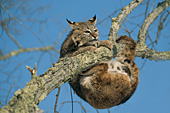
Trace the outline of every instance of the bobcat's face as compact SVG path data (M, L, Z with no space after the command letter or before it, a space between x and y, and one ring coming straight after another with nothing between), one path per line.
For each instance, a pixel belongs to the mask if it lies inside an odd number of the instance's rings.
M86 22L72 22L68 20L67 19L68 23L72 29L72 35L71 37L75 45L79 47L89 42L93 41L97 41L99 38L99 32L97 28L96 29L95 24L97 19L95 15L94 17Z

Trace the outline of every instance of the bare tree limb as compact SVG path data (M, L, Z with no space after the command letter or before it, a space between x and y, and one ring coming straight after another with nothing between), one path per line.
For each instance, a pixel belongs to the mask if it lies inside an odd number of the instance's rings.
M163 25L167 18L170 14L170 13L167 9L167 11L161 14L161 15L158 27L157 36L156 40L155 41L156 45L158 42L158 40L160 36L161 30L163 30L164 26L163 28L164 25ZM166 16L163 18L163 17L166 12L167 12Z
M63 102L57 105L57 106L62 105L62 106L67 103L78 103L81 107L82 108L84 113L88 113L87 112L85 108L82 104L81 102L77 101L66 101L64 102ZM58 111L58 113L59 113L59 112Z
M54 113L58 113L57 112L56 108L57 110L57 105L60 92L61 87L58 88L58 94L57 92L56 99L54 109Z
M1 25L2 27L6 32L8 36L16 45L20 50L22 48L20 44L18 42L12 35L7 28L4 22L1 22Z
M124 7L117 17L112 18L112 25L110 29L109 36L108 40L109 39L111 41L115 41L117 37L117 34L121 25L123 20L137 7L140 3L144 1L145 0L133 0L131 3Z
M0 6L4 9L6 13L10 15L15 21L22 25L32 33L36 36L42 45L44 46L44 45L39 36L34 32L27 26L20 21L16 18L4 7L2 3L0 3Z
M7 105L0 109L0 112L4 113L15 112L44 112L37 107L37 106L41 101L45 99L48 94L56 88L58 88L63 84L70 81L75 75L81 72L90 68L100 61L104 61L109 59L113 56L119 52L123 45L118 45L114 44L113 47L113 52L108 49L109 48L101 47L97 49L97 53L89 52L89 51L82 54L80 54L74 57L66 58L59 59L58 63L54 64L53 67L49 68L45 73L39 76L32 77L31 81L30 82L26 84L25 88L19 90L15 92L15 94L11 100L9 101L8 105ZM122 11L116 19L114 18L111 20L117 20L112 22L112 26L110 30L109 39L109 40L113 40L115 39L112 39L117 37L117 33L123 20L135 7L139 5L143 0L133 0L129 5L122 9ZM138 44L136 55L138 57L147 58L151 60L170 60L170 52L156 52L153 50L147 48L145 44L144 45ZM168 1L164 1L159 5L163 4ZM40 49L44 50L44 47ZM38 49L34 49L35 52ZM26 50L24 51L30 51L28 50L30 49ZM23 50L20 49L22 52ZM166 7L168 7L167 4Z
M169 6L170 6L170 0L164 0L164 1L158 4L157 8L154 9L148 16L145 20L141 27L139 31L138 38L138 42L137 40L138 45L136 55L137 56L144 58L148 58L148 59L157 61L160 60L170 60L170 51L164 52L155 52L154 50L150 49L149 50L145 43L145 39L147 31L149 27L153 22L160 14L163 11Z
M56 50L53 46L45 46L47 47L37 48L28 48L22 49L22 48L18 50L15 50L5 55L1 56L0 57L0 61L3 60L4 60L13 56L16 56L21 53L25 52L38 51L44 51L55 50L53 51L59 52L57 51Z
M78 55L74 57L68 58L64 58L59 60L59 63L55 64L54 67L49 68L45 73L37 77L32 78L30 82L26 84L25 88L19 90L15 92L15 94L11 100L9 102L7 106L4 106L1 110L0 108L0 112L8 113L9 112L25 112L23 113L32 112L43 112L36 106L43 100L44 100L47 95L56 88L59 88L63 83L67 82L73 78L73 76L91 67L97 63L97 62L102 61L108 60L108 58L111 58L113 54L109 49L104 47L100 47L99 49L98 47L98 51L97 55L96 53L87 52L83 54Z
M110 51L108 48L102 47L98 48L97 53L89 52L89 51L85 53L78 55L74 57L67 58L63 58L58 61L58 63L53 65L54 67L49 68L45 73L37 77L33 77L29 83L28 82L24 89L20 89L18 90L13 97L9 102L9 104L0 109L0 112L19 112L17 111L24 112L43 112L37 106L41 101L45 99L48 94L56 88L58 88L63 84L66 82L70 81L73 77L75 75L83 71L88 69L100 61L104 61L107 60L113 56L113 52L114 54L118 52L120 50L115 48L121 48L120 46L115 47L114 52ZM136 56L143 57L145 57L152 60L154 59L163 60L169 60L170 58L170 52L155 52L148 49L149 50L143 51L138 51L136 52Z
M37 76L37 63L35 63L35 67L33 69L29 66L26 65L26 67L30 72L32 77L30 78L36 78Z
M163 2L158 4L157 8L154 9L148 16L145 20L140 29L138 36L138 42L137 40L138 44L139 44L144 46L145 44L145 38L147 31L149 27L153 22L159 15L163 11L170 5L170 0L164 0Z
M139 45L137 48L138 48L136 52L136 55L134 56L139 57L146 58L150 60L160 61L163 60L170 60L170 51L162 52L158 51L160 52L156 52L152 49L145 48L144 50L142 46L141 49Z
M5 105L6 104L7 105L9 95L16 81L16 79L11 86L6 97Z

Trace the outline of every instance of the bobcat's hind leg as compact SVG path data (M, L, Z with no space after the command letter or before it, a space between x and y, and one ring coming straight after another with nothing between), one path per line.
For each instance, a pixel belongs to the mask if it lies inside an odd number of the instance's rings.
M101 40L103 41L99 41L99 46L104 46L111 50L112 50L113 46L112 42L108 40Z

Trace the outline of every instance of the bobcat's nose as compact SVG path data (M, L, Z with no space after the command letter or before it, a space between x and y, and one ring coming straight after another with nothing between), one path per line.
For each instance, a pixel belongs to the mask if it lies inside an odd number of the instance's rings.
M98 37L95 33L93 36L92 34L92 39L94 39L98 40Z

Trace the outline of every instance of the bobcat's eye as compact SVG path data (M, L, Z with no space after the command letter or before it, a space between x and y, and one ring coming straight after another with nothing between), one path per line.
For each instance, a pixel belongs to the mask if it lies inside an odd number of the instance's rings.
M99 30L95 29L94 28L94 32L97 32Z
M87 30L88 31L84 31L84 33L91 33L91 32Z

